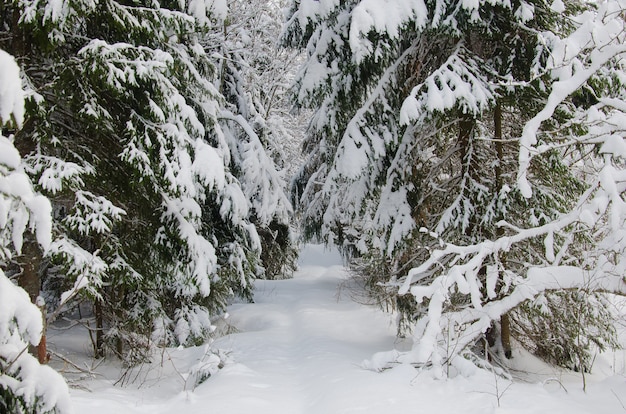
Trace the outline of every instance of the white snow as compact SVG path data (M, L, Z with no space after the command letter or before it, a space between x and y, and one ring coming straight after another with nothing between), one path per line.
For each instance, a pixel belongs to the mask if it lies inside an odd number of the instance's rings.
M551 74L556 81L553 85L547 103L542 110L533 117L524 127L519 143L519 169L517 179L518 187L525 197L532 197L532 187L528 180L527 173L533 156L547 150L547 145L541 151L537 144L537 135L540 131L541 124L552 116L559 105L569 96L577 90L600 71L610 61L616 59L622 59L626 53L626 44L624 44L624 21L618 17L623 10L623 2L617 1L599 2L599 9L596 13L589 11L577 17L580 26L569 36L563 39L558 39L548 36L547 42L552 43L551 61L549 66ZM591 47L591 53L585 50ZM562 146L562 142L557 145Z
M520 7L516 10L515 15L520 21L524 22L524 23L533 19L534 15L534 6L523 1L522 0Z
M56 406L60 413L72 413L71 403L67 386L59 374L49 367L42 365L28 352L24 352L29 344L35 345L39 343L43 327L41 312L30 300L26 292L12 283L0 268L0 387L10 389L13 394L20 396L29 404L37 404L42 411L47 411Z
M563 13L565 10L565 6L562 0L554 0L550 7L551 9L552 10L558 13Z
M31 304L30 300L26 292L13 284L0 269L0 345L11 344L16 342L14 336L17 329L23 339L34 345L38 345L41 334L43 328L42 323L41 313L37 307Z
M8 233L0 230L0 247L4 248L7 244L5 238L9 238L17 252L21 251L23 240L23 234L30 222L30 229L34 230L38 241L44 251L49 248L51 240L51 206L48 199L40 195L34 193L29 177L25 174L20 155L13 143L13 137L6 137L0 134L0 229L9 228ZM19 68L12 56L0 49L0 126L20 127L24 117L24 96ZM0 258L4 253L0 252Z
M65 221L82 234L86 235L96 233L103 234L111 231L114 222L118 222L126 212L116 206L110 201L104 197L97 196L87 191L75 191L75 206L76 212L65 218Z
M349 39L351 48L355 56L355 60L359 62L366 57L372 52L371 43L365 38L370 31L374 31L380 33L385 33L392 38L397 38L400 33L400 27L407 22L414 22L417 27L422 27L427 23L428 15L428 11L425 3L421 0L361 0L352 12L352 20L350 26L350 34Z
M2 124L9 123L13 118L20 128L24 118L24 93L22 89L22 84L20 78L20 70L13 57L4 51L0 49L0 121Z
M412 121L424 116L429 112L443 112L459 105L464 113L479 114L486 110L494 100L495 94L491 86L486 82L481 74L476 72L474 61L468 64L467 60L472 58L461 56L464 50L460 47L441 67L436 70L421 84L415 87L404 101L400 113L401 123L408 124Z
M96 297L100 294L97 288L101 287L106 273L110 270L108 264L98 255L100 251L90 252L82 248L74 241L65 237L59 237L52 242L50 248L50 255L73 257L73 264L67 270L67 277L70 279L75 279L75 284L71 289L61 295L61 304L72 298L82 289L88 289L92 295Z
M400 364L381 372L365 369L365 365L376 366L376 352L393 348L379 359L384 362L411 346L396 339L393 316L359 303L360 292L349 280L339 255L320 246L308 245L303 251L299 270L293 280L257 281L255 303L235 303L229 309L230 317L219 324L222 331L232 331L211 344L210 350L220 349L227 362L222 370L215 369L218 362L207 346L184 349L165 349L156 356L154 362L127 372L121 385L113 385L122 374L113 361L107 361L76 384L71 394L76 413L102 414L114 412L133 414L196 413L314 414L367 413L371 414L420 412L424 413L511 414L527 413L580 414L592 412L598 414L622 412L626 393L624 352L597 357L594 374L587 377L587 393L582 392L582 378L577 374L548 367L526 354L516 350L510 371L518 378L512 382L465 363L454 364L447 380L436 380L430 371L419 371L409 365ZM80 364L89 343L85 334L50 330L48 337L50 346ZM201 373L213 375L196 387L195 382Z
M195 144L195 151L196 155L192 165L192 170L196 175L202 184L210 189L216 188L216 189L220 190L224 188L226 180L226 173L224 169L224 163L223 158L215 148L198 139Z
M81 289L88 287L90 283L89 279L86 274L81 274L76 280L73 287L69 290L62 293L60 299L60 303L63 304L67 302L71 298L77 294Z

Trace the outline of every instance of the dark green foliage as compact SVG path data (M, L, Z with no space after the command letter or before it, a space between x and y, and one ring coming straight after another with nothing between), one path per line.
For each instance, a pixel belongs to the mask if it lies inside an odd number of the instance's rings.
M583 290L572 290L574 291L547 292L533 301L523 304L513 314L513 327L516 339L535 355L551 363L577 371L591 372L595 357L599 352L618 349L620 345L617 341L615 326L612 322L614 318L613 305L605 294L587 292Z
M263 248L262 249L261 258L265 272L264 277L268 279L283 279L292 274L297 268L296 262L297 260L297 250L294 242L291 237L289 226L273 221L268 227L259 229L259 234Z
M4 387L0 386L0 412L10 414L40 414L35 407L31 407L27 406L23 400ZM0 361L0 363L4 363L4 361Z

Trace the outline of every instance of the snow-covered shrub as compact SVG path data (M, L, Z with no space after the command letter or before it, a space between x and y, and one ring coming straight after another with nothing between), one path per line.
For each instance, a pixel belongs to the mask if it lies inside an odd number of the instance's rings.
M207 347L205 355L195 364L190 368L186 382L187 386L193 389L202 384L221 369L228 363L231 362L230 358L224 351L220 350L214 351Z
M619 348L614 321L616 317L614 308L606 294L595 292L588 292L582 289L568 291L544 292L533 300L525 302L511 313L512 327L516 338L530 351L544 360L577 371L591 372L594 359L598 352Z
M39 344L43 327L41 311L32 303L24 290L16 286L5 276L4 272L0 269L0 412L20 414L25 413L68 413L72 412L68 388L62 376L48 366L40 365L36 358L28 353L28 346Z

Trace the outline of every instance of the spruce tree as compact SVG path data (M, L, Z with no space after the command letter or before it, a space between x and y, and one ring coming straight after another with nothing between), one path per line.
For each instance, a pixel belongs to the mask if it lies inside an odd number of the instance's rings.
M210 49L220 46L205 42L220 41L227 8L224 1L159 2L61 2L22 1L7 4L3 10L4 46L14 51L24 66L29 87L28 122L19 134L20 149L40 190L52 199L55 215L51 253L41 265L47 269L46 287L65 293L55 298L68 306L74 299L88 298L93 304L95 323L94 353L99 356L109 349L130 363L143 360L152 345L189 345L204 341L213 329L212 319L221 313L234 295L252 299L252 280L264 272L260 262L261 242L251 218L252 203L238 161L247 159L248 175L267 177L255 167L274 175L263 146L255 141L249 150L242 141L256 139L245 119L241 120L242 134L233 134L228 123L240 117L219 90L220 62ZM281 200L282 188L273 184L264 195Z
M562 290L539 283L530 270L565 264L586 270L590 262L580 254L591 245L598 246L593 229L562 220L576 210L593 185L579 170L579 159L589 159L577 144L589 138L577 117L595 104L593 100L580 105L580 91L588 90L587 78L564 96L557 96L555 78L558 73L555 55L560 41L573 42L576 36L567 37L581 22L573 17L583 9L579 4L555 2L386 2L384 7L368 0L336 3L293 1L283 43L307 48L308 57L294 90L297 104L319 107L311 122L305 150L308 157L294 188L310 236L321 236L325 241L337 244L366 277L365 283L383 300L400 310L403 325L412 329L416 346L405 360L438 366L467 349L486 331L501 328L504 353L510 355L508 332L511 325L509 311L529 297L524 282L540 290ZM543 148L544 141L524 141L529 147L542 149L532 158L519 140L557 98L558 103L540 127L551 144ZM575 299L572 306L579 306L582 296L561 296ZM609 42L619 43L619 26ZM574 143L564 151L554 142ZM610 332L598 342L611 345ZM570 336L569 347L576 347Z

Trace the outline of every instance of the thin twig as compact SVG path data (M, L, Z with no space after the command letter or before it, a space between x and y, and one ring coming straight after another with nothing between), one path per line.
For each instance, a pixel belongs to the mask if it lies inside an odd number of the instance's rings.
M49 349L48 352L53 356L59 359L68 364L77 370L81 373L88 374L94 377L97 375L101 375L93 370L98 367L102 362L98 363L95 367L88 368L90 367L83 368L66 357L54 351Z
M619 397L618 396L612 388L611 391L618 401L624 410L626 411L626 407Z
M6 367L0 367L0 374L3 374L7 372L11 367L26 351L29 347L27 344L26 348L25 346L12 361L10 361Z

